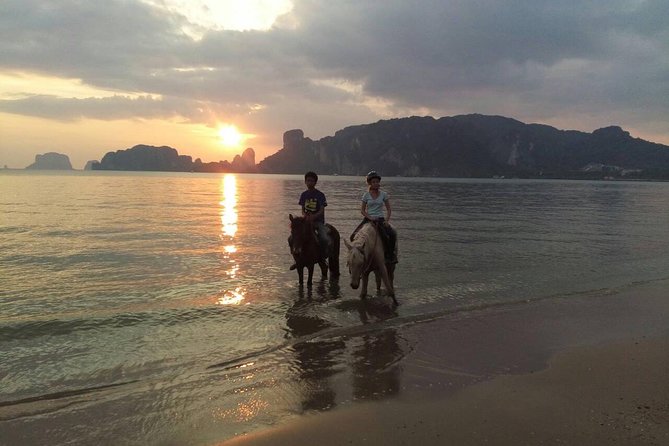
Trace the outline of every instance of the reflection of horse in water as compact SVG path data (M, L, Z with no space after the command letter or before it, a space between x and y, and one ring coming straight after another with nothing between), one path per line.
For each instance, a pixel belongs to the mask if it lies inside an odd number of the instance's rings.
M394 294L394 289L393 285L395 264L391 262L386 264L384 253L384 247L380 232L373 223L367 223L360 228L356 233L351 243L345 240L344 242L348 249L347 263L351 276L351 287L356 290L362 282L360 297L364 299L367 295L368 281L370 272L374 271L376 278L377 290L380 290L382 280L388 293L392 297L394 305L399 305Z
M302 217L294 217L291 213L289 216L291 223L291 253L293 256L298 274L299 284L303 285L303 276L305 266L308 272L307 284L311 286L313 275L314 265L319 264L323 279L328 278L328 264L331 277L335 278L339 276L340 235L336 228L329 224L325 224L330 242L326 256L329 262L326 263L320 252L318 241L313 224Z
M387 330L374 330L351 341L352 347L352 385L353 397L357 400L380 400L398 394L401 389L401 370L400 363L405 354L399 341L397 332L393 329Z
M341 362L341 357L345 357L346 343L339 337L314 338L314 335L336 326L322 314L323 309L322 303L341 298L338 281L325 281L319 283L313 288L305 289L301 287L297 290L296 300L286 313L286 338L291 339L291 348L286 350L294 352L294 361L290 361L292 371L297 372L296 379L299 383L297 395L300 394L302 410L328 410L334 408L337 404L337 395L330 378L338 373Z

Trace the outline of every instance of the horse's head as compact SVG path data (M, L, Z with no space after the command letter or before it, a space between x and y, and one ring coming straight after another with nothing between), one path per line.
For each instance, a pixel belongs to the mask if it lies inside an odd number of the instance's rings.
M291 235L292 241L291 253L294 256L300 256L304 251L305 246L313 239L315 240L313 233L313 226L311 222L306 220L304 217L296 217L289 213Z
M344 238L344 243L348 250L347 257L347 265L349 269L351 280L350 284L353 289L357 289L359 286L361 277L364 272L366 261L365 259L364 244L360 245L356 244L352 245Z

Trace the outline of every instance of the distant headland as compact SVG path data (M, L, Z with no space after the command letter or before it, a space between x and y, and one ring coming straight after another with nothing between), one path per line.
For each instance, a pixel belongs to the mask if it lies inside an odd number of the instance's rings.
M330 136L315 141L305 136L301 129L288 130L283 136L283 148L256 164L254 151L250 147L231 161L206 162L179 154L175 148L141 145L108 153L99 161L88 162L87 168L96 170L280 173L298 174L311 169L323 174L362 175L373 168L388 176L491 178L508 178L669 179L669 147L635 138L618 126L605 127L589 133L571 130L560 130L547 125L527 124L507 117L470 114L436 119L432 117L406 117L347 127Z
M560 130L546 125L528 124L507 117L472 114L437 119L430 117L413 117L385 120L370 124L347 127L328 137L315 141L305 137L301 129L291 130L284 134L283 149L259 162L258 171L268 173L300 173L307 170L350 175L363 175L370 170L377 170L388 176L485 178L498 177L503 178L658 179L669 179L669 147L635 138L618 126L611 126L588 133L570 130Z
M252 148L248 148L240 155L236 155L231 163L227 161L211 162L204 163L199 158L193 161L191 156L179 155L176 149L166 146L158 147L143 145L138 145L129 149L106 153L100 162L90 162L91 170L149 171L207 172L224 173L234 172L239 173L252 173L257 171L255 160L255 153Z

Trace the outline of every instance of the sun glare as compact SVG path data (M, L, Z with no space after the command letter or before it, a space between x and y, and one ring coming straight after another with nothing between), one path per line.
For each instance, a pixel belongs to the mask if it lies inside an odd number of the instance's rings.
M244 138L243 136L234 125L227 125L220 127L218 132L220 140L223 145L227 147L239 147Z

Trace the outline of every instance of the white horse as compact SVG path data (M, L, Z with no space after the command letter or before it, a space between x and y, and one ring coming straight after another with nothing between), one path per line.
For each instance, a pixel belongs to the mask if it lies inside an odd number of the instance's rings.
M351 277L351 282L350 284L353 289L358 289L362 278L362 284L360 295L362 299L366 299L367 293L369 275L372 271L376 274L377 290L380 290L381 281L383 281L387 292L392 298L395 305L398 305L394 292L393 281L395 264L386 264L384 254L384 248L380 233L374 224L367 223L356 233L351 243L344 239L344 243L348 249L347 264Z

